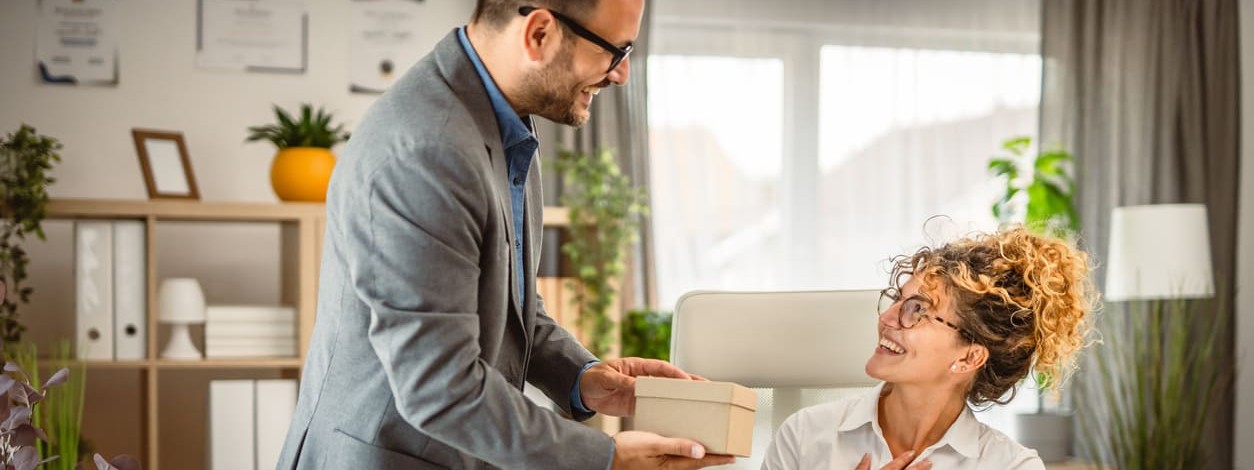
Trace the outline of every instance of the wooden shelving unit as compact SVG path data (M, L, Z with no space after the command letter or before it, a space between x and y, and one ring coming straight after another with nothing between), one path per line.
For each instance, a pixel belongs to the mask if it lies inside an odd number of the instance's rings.
M146 227L147 337L147 358L142 360L87 361L87 369L135 370L141 374L143 463L145 469L157 470L161 452L159 409L159 380L162 373L189 370L217 371L246 370L280 371L284 376L299 377L311 336L316 310L317 275L325 220L325 209L322 204L300 203L266 204L244 203L219 203L173 200L66 200L49 201L47 219L77 220L95 219L144 221ZM281 302L296 308L299 356L294 358L185 361L159 359L157 300L157 270L156 229L163 222L239 222L278 223L280 228ZM205 406L199 402L189 406Z
M132 371L140 374L142 407L141 430L143 469L157 470L162 452L159 405L164 400L181 400L177 397L161 397L159 382L162 375L180 374L186 371L206 371L211 374L237 375L242 371L265 371L299 379L311 337L316 311L317 276L325 227L325 208L323 204L301 203L222 203L175 200L110 200L62 199L50 201L47 216L48 220L140 220L146 225L147 301L147 358L140 360L91 361L86 362L87 370ZM183 361L160 359L159 333L156 308L158 283L156 239L157 227L164 222L234 223L239 222L274 223L280 226L280 286L282 303L297 309L299 357L291 358ZM546 226L567 225L568 212L563 208L546 207L543 219ZM563 323L573 325L573 312L567 311ZM187 406L204 407L205 403L188 403Z

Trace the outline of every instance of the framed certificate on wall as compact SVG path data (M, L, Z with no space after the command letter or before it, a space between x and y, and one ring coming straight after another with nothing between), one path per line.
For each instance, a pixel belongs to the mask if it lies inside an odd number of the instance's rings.
M113 86L118 83L117 58L121 16L118 0L40 0L37 23L36 62L41 80L46 83Z
M304 73L307 61L308 21L304 2L300 0L270 0L262 2L253 0L199 0L196 62L199 67L269 72Z

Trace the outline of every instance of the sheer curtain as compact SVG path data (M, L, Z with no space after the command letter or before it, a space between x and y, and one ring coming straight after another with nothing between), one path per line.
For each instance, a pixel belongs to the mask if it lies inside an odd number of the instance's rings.
M941 243L970 231L997 228L989 210L997 185L987 176L986 163L1007 137L1036 134L1041 72L1038 0L967 0L938 3L926 0L835 0L831 1L673 0L650 4L655 8L648 82L651 185L659 308L669 309L683 292L696 289L836 289L882 287L887 281L887 259L927 244ZM1003 429L1009 428L1009 412L983 416ZM831 397L817 392L808 397L818 402ZM753 469L759 460L749 459L739 466ZM770 435L754 437L764 446Z

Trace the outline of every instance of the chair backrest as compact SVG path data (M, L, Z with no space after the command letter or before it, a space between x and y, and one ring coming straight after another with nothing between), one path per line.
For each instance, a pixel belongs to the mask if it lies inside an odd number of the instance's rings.
M761 292L728 292L698 291L685 294L676 304L672 327L671 361L684 370L716 381L728 381L759 389L759 399L754 428L752 457L737 460L730 469L758 469L775 432L784 420L802 407L847 396L852 388L872 387L879 382L865 375L864 365L878 344L876 305L880 292L875 290L850 290L846 291Z
M760 292L732 292L696 291L683 295L676 305L673 320L671 351L671 361L686 371L714 380L729 381L756 388L844 388L873 386L878 382L865 375L864 366L878 342L876 331L878 290L847 290L843 291Z

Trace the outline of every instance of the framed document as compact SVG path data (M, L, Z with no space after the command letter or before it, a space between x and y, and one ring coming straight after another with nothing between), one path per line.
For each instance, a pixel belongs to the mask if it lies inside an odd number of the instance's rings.
M354 0L352 6L350 53L350 91L364 93L381 93L387 90L393 82L420 58L423 49L417 42L422 5L416 0Z
M116 85L118 81L117 59L120 19L119 0L39 0L37 24L36 62L41 79L46 83L101 85Z
M199 199L198 190L182 134L175 132L133 129L132 134L142 169L149 197L153 199L166 198Z
M304 2L300 0L199 0L198 8L199 14L196 61L199 67L255 71L302 73L306 69L308 25Z

